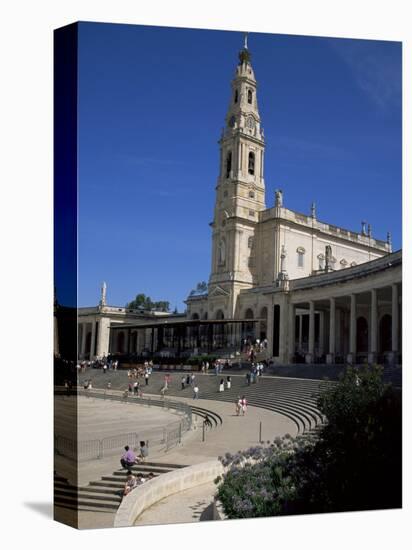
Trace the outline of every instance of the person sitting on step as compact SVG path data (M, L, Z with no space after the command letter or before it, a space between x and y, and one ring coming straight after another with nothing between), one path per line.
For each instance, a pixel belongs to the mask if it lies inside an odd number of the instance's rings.
M148 455L148 448L145 441L140 441L139 456L139 460L142 462L144 462Z
M125 451L120 460L121 464L123 468L130 469L136 462L136 455L127 445L124 447Z
M128 495L138 484L137 478L133 475L132 471L128 470L127 475L126 481L123 493L123 497Z

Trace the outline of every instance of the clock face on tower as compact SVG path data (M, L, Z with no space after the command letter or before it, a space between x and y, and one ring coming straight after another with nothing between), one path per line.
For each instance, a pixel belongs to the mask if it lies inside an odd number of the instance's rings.
M251 116L247 118L246 123L247 128L252 129L254 129L255 125L255 121L253 117L252 118Z

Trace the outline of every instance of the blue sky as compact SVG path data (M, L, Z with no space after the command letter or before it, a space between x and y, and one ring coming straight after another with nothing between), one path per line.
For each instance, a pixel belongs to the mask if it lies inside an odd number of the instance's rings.
M243 33L141 26L81 23L79 37L79 305L97 305L101 281L108 282L108 303L121 306L142 292L156 300L167 299L182 312L185 298L198 281L207 280L210 272L211 230L219 156L218 140L230 99L230 86L243 42ZM249 35L249 47L258 84L258 103L266 138L265 175L267 208L273 206L275 188L283 189L285 207L309 214L311 201L316 201L318 219L359 232L362 219L371 224L374 237L384 239L391 230L394 250L401 248L402 148L401 75L402 51L400 42L322 38L253 33Z

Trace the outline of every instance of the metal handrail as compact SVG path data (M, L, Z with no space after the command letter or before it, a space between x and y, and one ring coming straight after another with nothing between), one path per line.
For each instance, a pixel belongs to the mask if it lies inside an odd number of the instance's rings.
M157 406L182 413L182 417L179 421L173 422L160 428L129 433L124 433L102 439L84 440L77 440L58 435L54 436L54 446L56 454L79 461L99 459L120 452L127 445L132 448L138 447L140 441L144 440L153 448L157 447L166 451L181 443L183 434L189 431L192 426L192 411L191 407L183 403L172 401L164 398L156 399L130 396L115 390L101 390L97 389L87 390L80 388L75 388L71 390L55 388L55 395L81 395L90 398L108 399L125 403L136 403L151 406Z

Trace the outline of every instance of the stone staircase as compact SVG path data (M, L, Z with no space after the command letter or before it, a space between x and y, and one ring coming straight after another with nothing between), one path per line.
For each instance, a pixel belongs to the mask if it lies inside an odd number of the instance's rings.
M207 400L230 402L234 404L239 396L245 396L249 405L263 408L285 416L294 422L297 428L298 434L310 431L322 424L325 420L316 405L318 394L333 383L316 380L266 376L258 377L258 382L248 385L244 374L223 373L216 376L212 374L207 375L197 374L195 379L199 387L199 401L207 399ZM123 372L114 372L103 375L100 371L87 371L85 377L92 378L94 387L105 387L104 383L111 379L112 388L125 389L128 383L127 374ZM180 396L192 399L193 393L192 387L187 387L182 391L180 383L182 373L172 373L171 378L171 383L167 392L168 397ZM143 388L144 394L158 394L164 375L160 373L153 373L149 385ZM230 374L232 382L231 389L223 392L218 391L219 383L221 378L226 379L227 374ZM198 400L189 399L189 404L195 409L198 405Z
M127 471L124 469L115 470L111 475L102 476L100 480L90 482L88 486L77 487L71 484L64 478L56 473L54 476L54 505L75 510L93 512L98 512L115 513L121 503L123 491L126 480L126 475ZM146 478L149 473L153 473L155 477L184 467L186 465L151 462L144 462L131 468L134 474L141 474Z

